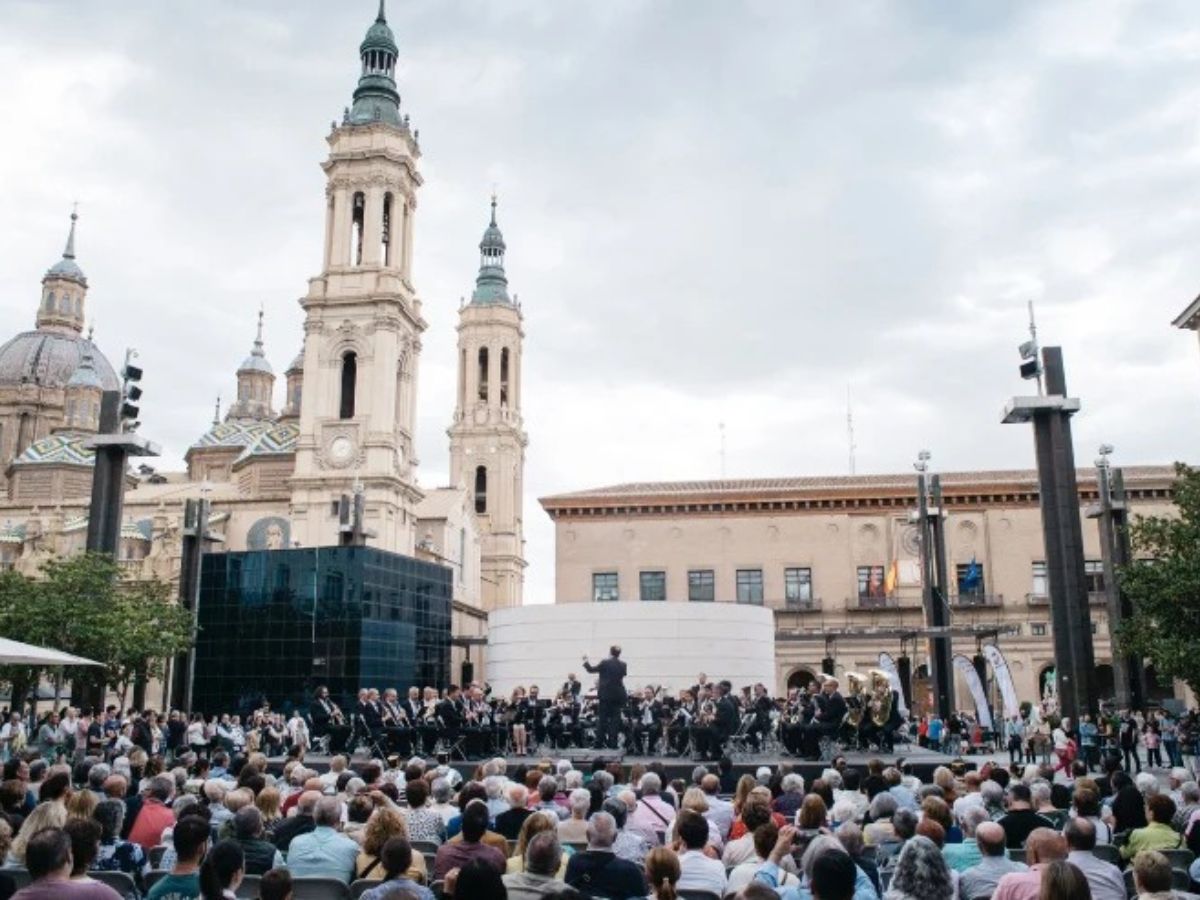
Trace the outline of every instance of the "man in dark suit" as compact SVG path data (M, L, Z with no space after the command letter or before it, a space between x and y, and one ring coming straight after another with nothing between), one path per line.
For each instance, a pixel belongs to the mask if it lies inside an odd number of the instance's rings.
M623 680L628 671L626 665L620 658L621 648L615 645L610 648L610 656L594 666L584 656L583 663L586 672L598 675L597 696L598 706L597 736L602 747L613 748L617 747L617 737L620 724L620 711L627 701L627 696Z
M812 721L805 729L805 752L810 761L816 761L820 754L819 745L822 737L831 737L837 734L848 709L847 703L839 691L839 683L836 678L829 677L825 679L821 686L821 691L816 697L816 706Z
M320 686L316 691L309 709L313 737L330 736L330 752L334 754L341 753L344 749L351 730L341 710L330 698L328 687Z
M712 754L710 758L718 758L723 754L725 745L731 736L737 732L740 725L740 715L732 694L732 684L727 680L722 680L718 686L719 696L714 724L714 737L715 745L710 747Z
M440 721L442 734L452 746L457 742L464 724L464 713L461 701L461 693L458 685L450 685L447 691L447 696L437 703L436 710L437 716Z

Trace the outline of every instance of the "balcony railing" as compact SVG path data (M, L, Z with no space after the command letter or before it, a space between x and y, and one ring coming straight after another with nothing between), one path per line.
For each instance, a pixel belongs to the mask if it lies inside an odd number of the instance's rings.
M1031 606L1046 606L1050 604L1049 596L1045 594L1039 594L1031 593L1025 595L1027 604ZM1106 592L1100 592L1088 591L1088 602L1090 606L1105 606L1107 602L1107 596Z
M809 598L805 599L786 599L783 604L776 607L779 611L786 612L806 613L811 612L820 612L822 609L822 602L820 598Z
M995 608L1003 605L1003 595L997 594L974 593L956 595L950 598L950 604L952 608L962 608L985 607Z
M920 609L922 599L918 596L899 596L895 595L883 596L860 596L847 598L846 603L847 611L852 612L871 611L889 609Z

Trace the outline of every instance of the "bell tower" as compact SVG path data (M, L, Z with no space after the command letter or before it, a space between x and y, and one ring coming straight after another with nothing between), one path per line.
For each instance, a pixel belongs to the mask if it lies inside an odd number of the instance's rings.
M506 245L496 220L496 199L493 195L490 220L480 244L480 267L471 301L461 308L458 329L458 391L453 423L449 429L452 484L464 486L469 493L481 536L482 604L486 610L522 605L525 566L522 501L524 457L528 439L521 422L522 313L509 294L504 264Z
M411 279L412 239L420 153L416 132L409 129L408 115L401 116L395 73L398 49L381 0L378 14L360 46L361 73L351 104L326 138L331 152L322 166L327 178L323 272L309 282L308 294L299 301L305 313L303 375L295 469L291 483L293 536L303 546L335 545L338 541L337 502L341 495L363 491L365 527L374 534L369 544L400 553L413 553L415 527L412 509L422 495L414 483L415 394L421 334L426 327Z

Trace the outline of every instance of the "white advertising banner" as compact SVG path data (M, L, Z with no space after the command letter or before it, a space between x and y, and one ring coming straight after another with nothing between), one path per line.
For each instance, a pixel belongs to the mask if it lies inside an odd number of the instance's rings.
M967 683L975 703L979 723L984 729L993 730L993 723L984 688L971 659L961 654L957 654L953 658L952 662L955 669L963 676Z

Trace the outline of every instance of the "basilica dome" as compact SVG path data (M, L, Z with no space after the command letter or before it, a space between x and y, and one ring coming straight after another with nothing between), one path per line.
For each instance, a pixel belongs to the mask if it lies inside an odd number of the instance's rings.
M81 362L85 346L90 344L93 357L93 364L101 385L106 390L120 390L119 378L110 363L94 344L78 334L42 329L19 334L0 347L0 387L17 387L28 384L49 388L64 388Z

